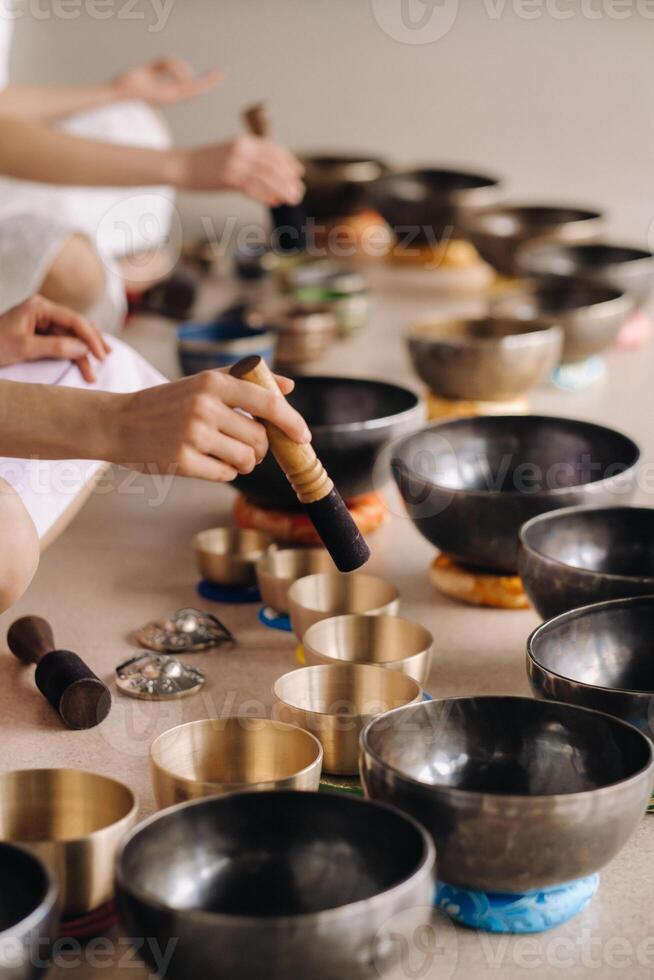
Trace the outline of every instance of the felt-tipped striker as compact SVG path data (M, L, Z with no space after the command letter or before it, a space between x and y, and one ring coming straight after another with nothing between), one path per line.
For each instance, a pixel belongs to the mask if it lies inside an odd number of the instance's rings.
M298 444L270 422L263 422L267 432L270 448L277 462L285 474L336 566L342 572L353 571L366 563L371 555L368 547L342 498L315 453L311 444ZM229 372L235 377L248 381L282 396L274 376L260 356L250 356L233 365Z

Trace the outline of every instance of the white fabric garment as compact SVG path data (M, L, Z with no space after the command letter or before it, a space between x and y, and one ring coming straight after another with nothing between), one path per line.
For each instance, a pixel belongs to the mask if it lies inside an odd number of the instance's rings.
M25 505L37 529L39 537L43 538L99 471L103 464L96 461L80 460L66 460L58 461L0 458L0 476L13 486ZM84 381L76 365L64 361L46 360L0 368L0 380L27 382L117 392L137 391L163 383L167 380L128 345L113 337L110 340L112 351L105 361L96 365L97 380L92 386Z
M74 233L84 234L95 247L107 270L105 293L96 309L88 313L105 331L114 333L122 327L126 310L124 288L116 267L116 259L134 252L159 246L167 239L171 221L174 194L171 188L84 188L54 186L0 177L0 314L38 291L49 267L67 238ZM160 116L149 107L139 102L124 102L67 118L60 127L75 135L122 144L161 149L170 145L169 133ZM10 0L0 0L0 89L7 85L12 26Z

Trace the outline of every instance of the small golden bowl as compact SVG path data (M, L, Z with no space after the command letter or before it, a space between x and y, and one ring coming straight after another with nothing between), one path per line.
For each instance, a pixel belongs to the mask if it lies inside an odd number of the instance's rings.
M288 600L291 623L296 636L301 640L308 628L319 621L335 616L354 613L370 615L395 615L399 607L399 594L395 586L382 578L360 573L343 574L335 572L305 576L293 583L288 591Z
M417 681L402 673L371 665L344 663L304 667L281 676L273 687L276 717L312 732L321 742L324 754L323 770L332 774L349 775L358 773L359 735L369 720L393 709L422 701L422 690Z
M355 614L333 617L314 624L306 632L303 638L304 655L308 665L342 662L377 665L401 672L414 679L423 686L429 673L433 640L432 634L424 627L409 620L393 616L372 616Z
M58 879L63 919L84 915L110 901L114 894L114 857L122 839L135 823L137 808L134 795L128 787L117 781L98 774L70 769L54 769L11 770L0 775L0 840L26 845L47 863Z
M272 545L257 563L256 574L263 602L278 612L285 613L289 612L288 591L291 585L300 578L323 572L335 571L335 566L328 552L323 548L278 548Z
M238 587L250 587L256 584L256 564L272 542L272 536L260 531L227 527L219 527L203 531L195 535L193 542L199 571L203 579L219 585Z
M159 809L194 799L236 791L252 791L277 789L318 790L322 765L322 749L318 740L310 733L292 725L269 719L232 716L225 719L209 719L187 723L164 732L153 742L150 752L150 770L154 793Z

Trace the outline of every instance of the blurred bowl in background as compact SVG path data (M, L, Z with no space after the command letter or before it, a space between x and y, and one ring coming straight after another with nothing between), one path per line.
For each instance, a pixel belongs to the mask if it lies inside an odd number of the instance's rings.
M272 536L261 531L228 527L218 527L199 532L192 540L199 572L204 580L220 585L232 587L250 587L256 584L256 565L272 542Z
M406 340L414 370L432 392L443 398L488 401L503 401L516 398L547 379L560 360L564 334L559 326L526 321L519 318L490 316L476 319L434 319L413 324L407 332Z
M324 153L302 153L299 158L305 169L304 178L306 189L304 207L308 216L315 219L328 219L338 217L345 217L366 208L369 202L368 193L372 184L387 171L388 167L384 161L378 158L352 154Z
M271 326L261 327L253 327L240 319L221 321L221 319L207 322L196 322L184 324L177 329L179 361L184 375L191 375L202 371L231 366L244 357L252 355L260 355L270 366L273 362L278 339L277 333Z

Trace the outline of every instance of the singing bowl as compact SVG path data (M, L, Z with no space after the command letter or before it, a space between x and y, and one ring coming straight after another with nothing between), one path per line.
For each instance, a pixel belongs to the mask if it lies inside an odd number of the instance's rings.
M297 302L279 309L274 317L278 338L276 354L276 363L289 365L302 364L322 356L330 347L336 334L337 322L334 312L328 304L313 304Z
M443 238L462 234L464 218L478 209L487 207L497 202L500 194L500 181L495 177L461 170L429 168L392 173L380 178L370 189L369 197L373 206L386 220L398 237L409 234L418 236L413 240L430 241L433 245Z
M58 929L57 888L53 876L46 866L37 856L22 848L4 842L0 847L0 980L33 980L46 972L49 958L49 945L57 939Z
M599 211L566 206L516 205L500 205L469 215L464 224L465 233L475 246L482 257L503 275L514 276L521 272L516 256L519 247L525 243L533 240L575 243L597 240L603 229L603 216Z
M422 697L421 685L413 677L370 664L332 663L305 667L289 672L278 679L273 688L277 717L292 725L297 725L313 733L319 740L323 749L323 767L326 773L352 776L358 772L359 739L362 730L372 718L396 708L420 701Z
M409 516L422 535L443 552L463 564L514 574L517 569L518 538L520 526L535 515L563 507L585 504L606 505L629 499L634 491L639 450L635 443L623 434L595 424L575 420L540 416L488 416L437 423L401 441L395 448L391 467Z
M535 242L521 247L517 254L516 261L521 271L528 275L551 276L577 276L598 281L619 291L630 294L639 305L644 304L649 297L654 286L654 254L649 250L603 242L574 245Z
M296 387L287 399L305 418L312 432L314 449L341 494L347 499L375 489L373 470L379 453L388 442L418 427L424 419L424 408L419 398L409 389L378 381L349 378L307 376L296 378ZM251 474L236 477L234 485L248 497L264 507L289 510L300 510L297 498L270 452ZM380 479L381 475L377 470L374 476Z
M429 924L434 884L434 848L426 832L414 821L394 809L342 794L281 792L235 794L178 805L141 824L126 843L117 861L118 907L127 936L152 936L162 950L174 945L166 980L194 980L208 976L219 980L297 980L304 977L316 980L369 977L400 953L399 937L411 938L413 931ZM156 944L142 943L139 951L147 960ZM391 930L401 934L394 942Z
M229 320L219 319L203 323L199 322L187 323L178 328L177 334L178 344L178 354L182 371L187 376L203 371L222 368L230 366L246 356L259 355L269 364L273 363L277 341L277 333L270 325L253 327L241 319Z
M122 783L98 774L70 769L30 769L0 773L0 840L26 845L47 863L58 882L62 917L66 919L80 916L110 901L114 894L113 871L115 854L120 841L135 823L137 807L133 793Z
M361 735L361 775L366 794L374 799L389 802L418 819L434 837L438 856L438 877L445 882L481 891L519 893L577 880L594 873L611 860L626 843L645 812L654 779L653 746L647 737L621 720L582 707L528 698L489 696L432 701L401 709L372 721Z
M335 566L328 552L323 548L279 548L272 546L265 553L256 565L256 573L262 600L266 604L278 612L287 614L289 610L288 591L291 585L300 578L325 572L335 572Z
M335 616L352 613L371 615L395 615L399 607L399 593L395 586L383 579L358 572L347 574L335 572L326 572L303 577L295 581L287 591L291 623L296 636L301 640L309 627L322 620Z
M606 508L568 508L542 515L527 522L520 530L518 569L526 591L532 603L543 618L549 618L579 607L606 600L654 594L654 509L633 507L610 507Z
M578 362L599 353L612 345L626 320L636 307L632 297L605 284L573 277L554 277L541 280L526 281L499 291L490 303L490 310L495 315L513 316L542 326L556 324L563 329L563 350L561 358L562 363Z
M234 716L227 718L209 719L187 723L166 731L154 741L150 750L150 772L155 798L160 808L203 797L244 790L256 791L277 789L318 790L322 763L322 749L318 740L308 732L292 725L266 719Z
M227 527L219 527L200 532L194 537L193 541L198 569L203 579L220 585L238 587L250 587L256 584L256 565L272 542L272 536L260 531Z
M375 181L388 170L386 163L378 158L352 154L325 154L303 154L300 159L304 167L304 180L306 188L304 207L309 217L316 219L328 219L336 217L345 217L369 206L369 191Z
M394 616L373 616L352 614L333 617L314 624L304 633L303 646L307 664L355 663L376 665L406 674L423 686L429 673L433 641L432 634L420 624Z
M413 368L433 393L444 398L489 401L501 401L516 398L545 381L560 361L563 341L562 329L554 324L529 323L518 318L489 316L484 318L463 320L436 320L420 322L409 328L406 340Z
M601 602L564 613L539 626L529 637L527 645L527 670L532 690L539 697L595 709L623 719L654 738L654 665L652 661L651 641L654 624L654 595Z

